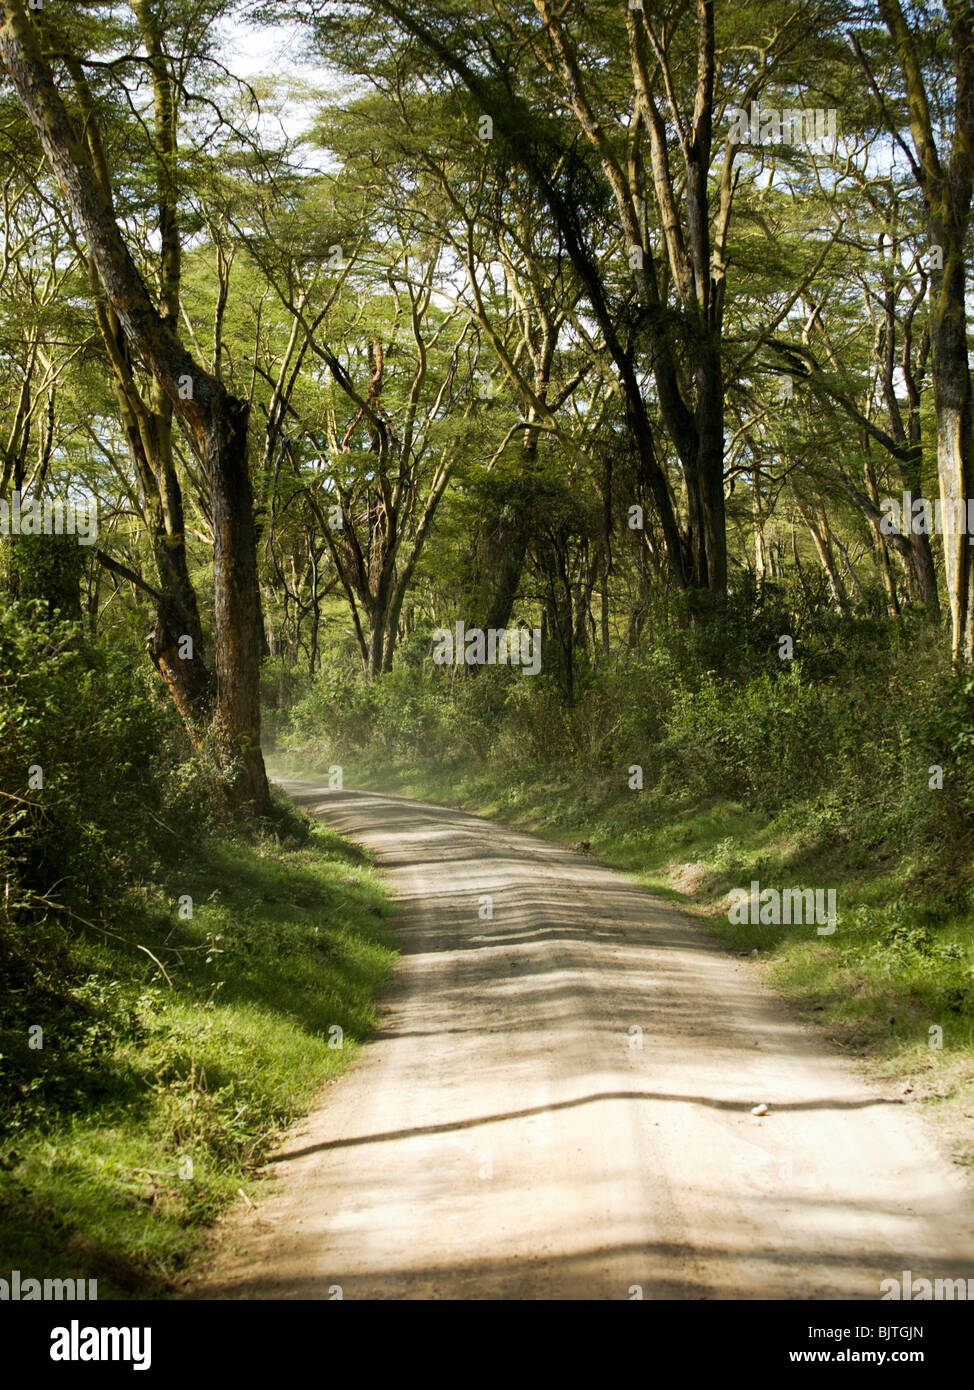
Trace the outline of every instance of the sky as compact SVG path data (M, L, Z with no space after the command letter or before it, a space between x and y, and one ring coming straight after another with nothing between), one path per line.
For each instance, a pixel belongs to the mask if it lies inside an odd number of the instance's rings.
M306 38L306 28L298 23L267 26L247 24L235 19L218 24L216 28L223 46L222 60L234 75L256 84L258 78L283 77L334 89L336 78L320 60L310 60L301 54ZM314 117L314 106L295 93L287 102L276 118L289 136L295 137L307 130Z

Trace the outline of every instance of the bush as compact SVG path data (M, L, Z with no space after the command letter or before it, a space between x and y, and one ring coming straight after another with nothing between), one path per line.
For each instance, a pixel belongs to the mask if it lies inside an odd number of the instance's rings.
M486 667L474 673L407 663L369 687L354 673L319 678L292 710L283 735L290 745L337 763L357 759L378 770L390 760L465 758L500 767L544 768L548 775L621 777L633 763L643 767L644 784L662 803L723 798L771 815L793 805L823 834L858 837L864 848L889 838L942 857L968 841L974 812L974 779L969 752L974 742L974 684L953 678L939 633L917 619L839 619L805 594L801 611L789 610L788 596L768 585L755 611L754 598L730 600L720 622L661 630L654 646L626 665L587 666L580 674L571 708L545 670L534 678L507 667ZM795 639L794 660L780 660L778 639L785 631ZM943 768L944 791L930 789L931 767ZM719 633L723 644L719 666L712 665Z
M111 899L130 868L148 868L157 854L189 845L210 816L212 778L201 757L192 756L181 722L147 662L133 667L130 655L84 638L79 624L45 619L41 607L14 605L0 617L0 788L11 818L4 841L15 846L19 880L41 893L56 888L63 899L92 906Z
M0 906L0 994L5 1000L0 1029L0 1102L18 1100L18 1123L27 1123L39 1086L48 1100L62 1101L81 1085L81 1076L117 1049L119 1038L137 1033L131 1011L73 948L80 938L97 941L104 930L100 919L114 907L124 910L134 884L151 875L161 860L170 865L189 853L210 820L212 781L199 756L190 757L182 727L152 672L106 644L86 640L79 624L50 619L46 605L14 603L0 617L0 862L6 887ZM58 1046L40 1077L29 1029L56 1030Z

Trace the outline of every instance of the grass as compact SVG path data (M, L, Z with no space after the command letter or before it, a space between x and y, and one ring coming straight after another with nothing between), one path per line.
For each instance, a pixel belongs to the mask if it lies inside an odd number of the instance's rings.
M900 854L894 844L863 847L855 825L845 824L828 805L797 805L770 817L727 800L679 801L580 774L557 776L550 769L456 756L384 758L381 764L345 759L345 784L405 794L483 814L563 843L588 842L595 857L692 914L730 951L753 959L763 978L835 1047L866 1066L878 1078L944 1121L944 1137L958 1162L974 1167L974 922L949 875ZM836 934L826 939L809 926L734 925L727 919L728 893L754 880L765 886L836 888L838 913ZM293 768L308 767L301 755L281 753Z
M127 918L108 924L127 944L60 918L32 923L19 948L32 967L29 980L0 1027L0 1050L18 1077L19 1103L7 1115L0 1145L0 1273L19 1268L23 1277L97 1277L99 1297L161 1297L177 1288L181 1272L202 1245L206 1226L238 1195L254 1192L259 1164L288 1123L309 1109L324 1083L340 1075L375 1024L374 996L389 974L395 955L388 918L390 906L375 869L361 852L318 825L302 844L277 838L201 844L190 868L137 892ZM24 1051L33 1018L43 1029L43 1048Z

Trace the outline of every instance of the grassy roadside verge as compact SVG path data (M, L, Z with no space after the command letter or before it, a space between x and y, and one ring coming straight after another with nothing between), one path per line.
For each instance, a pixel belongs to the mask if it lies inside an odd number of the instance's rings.
M373 1000L394 962L387 897L375 870L362 853L319 825L294 836L200 842L189 867L141 888L124 918L105 922L116 938L60 917L33 922L4 965L13 976L24 965L25 996L4 1021L0 1052L30 1072L0 1142L0 1278L19 1268L23 1278L97 1278L99 1297L163 1297L177 1286L181 1270L201 1245L207 1226L238 1193L251 1194L262 1158L288 1123L308 1109L323 1083L342 1072L375 1022Z
M942 1137L957 1162L974 1170L974 917L956 906L956 883L900 853L894 843L863 849L855 829L825 805L796 805L772 820L730 801L675 802L592 777L555 776L545 768L460 757L393 759L384 754L382 764L348 758L343 762L344 784L413 796L483 814L563 843L588 842L593 855L696 916L729 950L753 959L762 976L836 1047L943 1124ZM833 937L818 936L812 926L731 925L726 914L730 889L747 887L754 878L764 886L836 888L838 925ZM275 756L282 768L310 771L307 755L279 751Z

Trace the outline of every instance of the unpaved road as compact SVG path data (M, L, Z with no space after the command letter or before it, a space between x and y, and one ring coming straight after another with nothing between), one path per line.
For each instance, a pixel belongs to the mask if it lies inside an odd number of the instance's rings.
M645 1298L879 1298L881 1280L895 1276L974 1278L974 1207L962 1175L936 1147L922 1119L897 1099L885 1098L798 1022L748 965L722 952L688 919L618 875L565 850L478 818L414 801L287 781L282 784L298 802L377 855L401 904L401 955L376 1037L273 1158L263 1201L226 1224L210 1274L192 1293L203 1298L319 1298L345 1298L628 1299L637 1285ZM493 919L482 918L483 896L492 898ZM771 1107L764 1119L749 1114L758 1102Z

